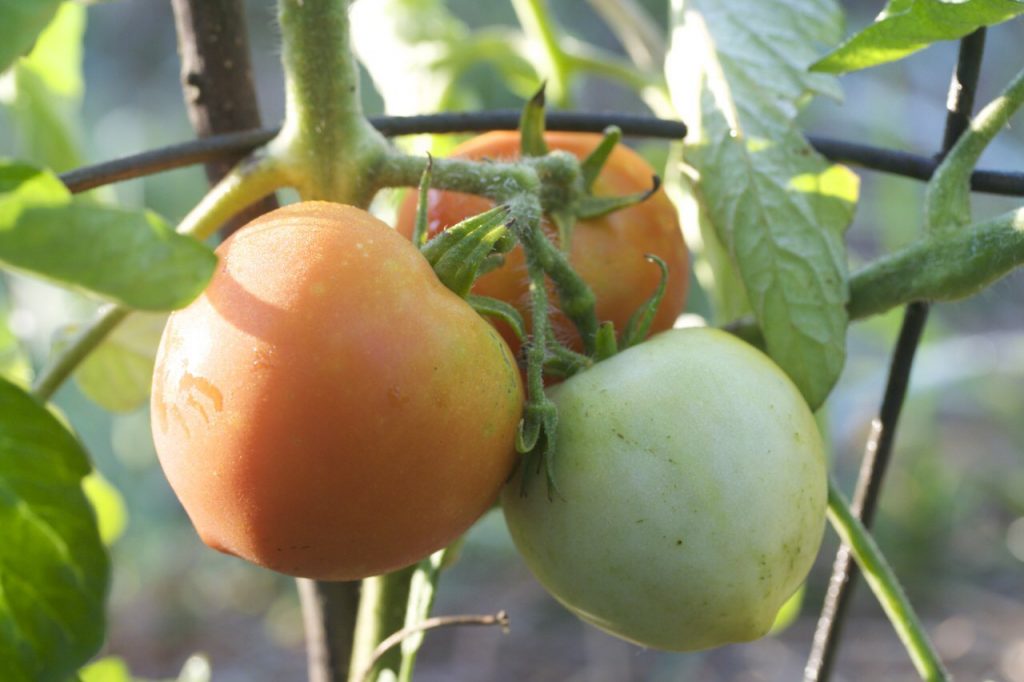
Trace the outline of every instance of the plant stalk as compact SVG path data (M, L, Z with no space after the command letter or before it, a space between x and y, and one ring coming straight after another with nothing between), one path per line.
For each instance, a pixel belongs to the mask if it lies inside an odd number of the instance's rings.
M289 183L297 189L304 200L328 200L366 208L378 189L367 169L372 169L390 147L385 139L364 117L360 97L359 73L350 44L349 0L278 0L279 18L282 35L282 59L285 77L286 115L281 131L271 144L272 153L282 159L290 172Z
M951 679L891 568L871 535L851 510L848 503L834 482L830 478L828 492L828 519L844 544L849 547L865 578L907 650L922 680L929 682L943 682Z

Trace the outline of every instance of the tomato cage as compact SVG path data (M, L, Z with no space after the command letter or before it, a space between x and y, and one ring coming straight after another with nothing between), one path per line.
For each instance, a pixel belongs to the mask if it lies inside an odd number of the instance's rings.
M260 127L252 78L238 75L250 71L247 41L206 40L203 35L213 31L246 36L240 3L173 0L186 89L193 88L203 96L186 97L191 119L199 139L83 167L60 174L60 179L73 194L186 166L205 164L211 182L223 176L232 165L277 136L281 129ZM807 136L812 147L828 159L864 170L928 181L969 125L974 110L987 29L981 28L962 39L950 86L944 132L932 157L830 137ZM911 369L927 323L932 302L917 299L905 306L898 336L891 353L885 387L863 451L851 507L864 526L870 529L876 516L884 482L894 454L897 429L910 384ZM849 544L841 544L832 563L831 577L810 646L804 676L805 682L822 682L832 677L852 594L860 575ZM371 124L387 137L423 134L464 133L518 129L522 114L512 109L461 113L370 117ZM332 622L326 614L331 603L352 598L341 586L315 586L319 617L313 616L307 639L313 681L340 680L349 653L337 644L350 638L349 624ZM549 131L602 132L615 125L627 136L681 141L687 134L686 122L632 114L548 111L544 125ZM1024 196L1024 173L978 169L971 174L971 191L1018 198ZM414 631L456 624L506 624L505 615L493 618L453 617L415 626ZM272 196L243 213L251 216L272 209L277 203ZM855 290L848 307L856 308L856 272L851 281ZM241 225L243 220L235 218L225 230ZM939 668L930 679L944 679ZM219 106L229 100L231 107Z

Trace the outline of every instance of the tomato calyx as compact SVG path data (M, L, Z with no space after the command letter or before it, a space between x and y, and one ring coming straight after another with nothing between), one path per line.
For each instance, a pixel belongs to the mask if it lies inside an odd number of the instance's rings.
M516 244L506 227L508 212L504 206L498 206L493 209L468 219L439 234L421 247L421 251L433 268L441 282L460 297L465 299L480 271L491 258L509 252Z
M624 350L646 339L660 304L665 294L667 287L669 272L666 262L657 255L649 253L645 255L645 259L659 267L661 273L658 286L649 298L631 316L619 340L619 347Z
M558 422L558 411L556 406L542 391L539 399L529 398L524 409L524 415L516 435L516 450L524 455L521 464L525 473L533 470L536 476L543 470L547 484L547 496L550 501L558 494L558 486L555 479L553 467L555 440ZM528 476L522 475L521 481L520 495L526 497L528 490Z

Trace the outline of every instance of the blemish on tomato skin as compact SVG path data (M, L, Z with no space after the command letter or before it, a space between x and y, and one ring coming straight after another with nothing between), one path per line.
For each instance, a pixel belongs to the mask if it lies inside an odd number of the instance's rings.
M179 391L186 393L191 393L195 391L209 399L212 404L213 409L218 412L223 411L223 394L213 383L206 379L188 372L185 372L179 381L178 386Z

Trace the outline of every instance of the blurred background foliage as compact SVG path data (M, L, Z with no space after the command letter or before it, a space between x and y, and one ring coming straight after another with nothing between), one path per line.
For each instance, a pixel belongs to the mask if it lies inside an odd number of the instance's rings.
M876 534L956 676L1024 682L1024 283L1018 273L968 301L935 307L915 368ZM204 680L204 652L218 681L303 679L305 669L299 608L292 581L206 549L193 532L156 464L145 407L111 415L69 384L57 395L57 403L83 439L103 477L89 486L101 510L115 565L108 654L122 658L135 676L176 677L183 666ZM799 679L836 544L830 532L810 581L802 614L791 628L760 642L696 654L668 655L637 649L580 624L540 590L514 552L500 517L492 512L470 533L461 558L442 580L437 609L442 613L509 611L511 635L485 630L446 630L428 636L417 680L775 680ZM32 58L0 79L0 154L30 159L63 170L192 138L182 100L170 5L162 0L123 0L85 5L66 3L57 22L42 38ZM357 25L357 42L395 57L379 92L364 78L367 113L382 113L386 97L394 113L517 107L534 85L529 67L507 56L516 16L507 2L407 0L387 3L392 8L447 9L428 22ZM935 152L942 135L947 87L956 56L955 43L934 46L904 61L843 76L844 102L817 100L802 115L805 131L927 154ZM901 313L897 311L852 326L847 365L825 415L838 477L850 488L872 417L880 400ZM72 323L88 318L95 303L38 281L5 274L0 289L0 370L25 382ZM857 216L848 234L852 269L911 240L919 229L923 183L866 171ZM859 589L835 679L914 679L910 663L866 589ZM95 192L97 200L154 209L173 222L181 218L207 186L201 167L121 183ZM284 113L273 4L270 0L247 1L255 75L265 125L277 123ZM990 28L978 102L988 102L1018 69L1024 22ZM635 92L586 76L572 89L573 107L593 111L647 112ZM623 50L587 2L552 2L562 26L574 36L616 53ZM1019 125L1004 131L981 159L983 168L1022 169L1024 133ZM402 46L393 41L411 31L464 44L432 71L437 45ZM869 23L883 3L847 2L848 33ZM976 194L975 218L1001 213L1020 202ZM657 163L665 157L665 143L630 140ZM641 2L659 20L667 15L666 0ZM447 137L432 142L436 151L452 144Z

